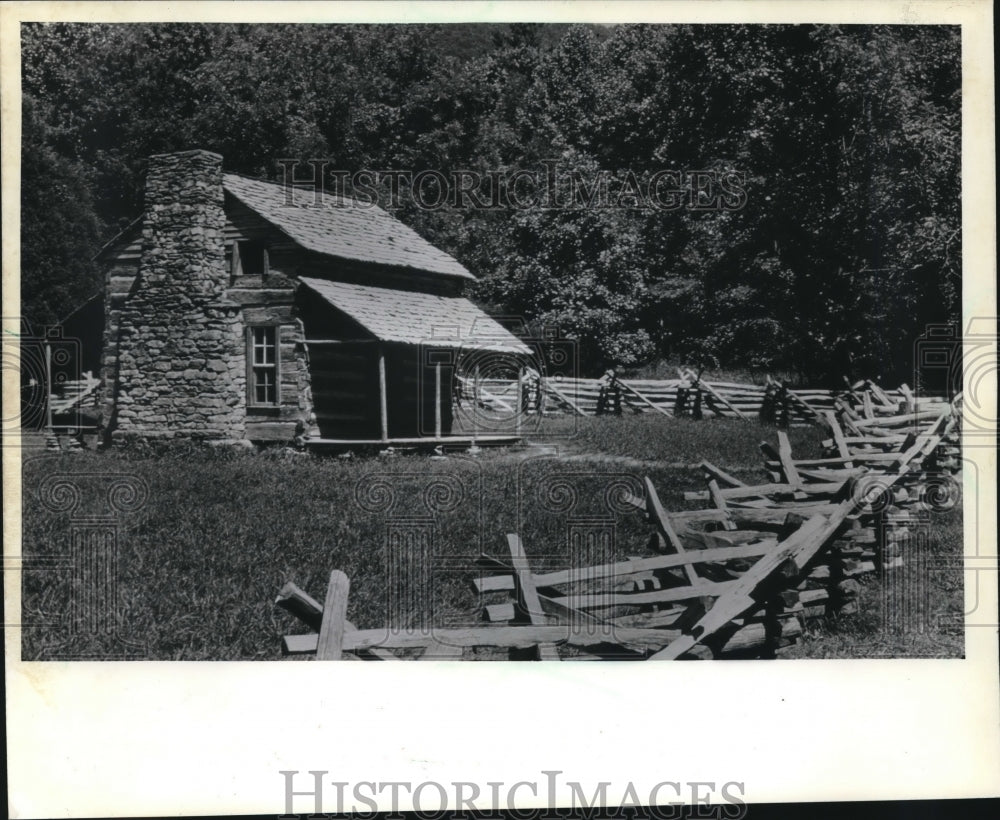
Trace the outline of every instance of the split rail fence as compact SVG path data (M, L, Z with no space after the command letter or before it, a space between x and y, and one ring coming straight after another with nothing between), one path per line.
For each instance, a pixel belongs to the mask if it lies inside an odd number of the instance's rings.
M705 503L701 510L666 511L650 478L643 479L643 497L627 495L624 501L647 515L653 555L606 564L543 572L533 572L520 534L508 533L503 556L481 556L479 575L472 580L482 600L483 626L415 630L394 628L358 629L346 619L351 581L339 570L332 571L323 604L289 582L281 591L276 604L294 614L314 631L283 638L285 654L308 654L322 660L468 659L484 647L506 652L510 658L548 660L650 659L655 660L779 656L800 639L809 619L857 612L860 583L867 575L889 579L904 566L909 529L919 521L929 496L942 491L941 479L958 471L959 402L931 408L912 402L889 414L892 398L883 401L861 400L859 412L841 400L818 414L830 432L822 459L796 459L784 431L777 432L777 445L760 444L770 482L750 486L708 462L700 463L706 488L685 493L686 501Z
M943 398L915 396L905 384L896 390L884 391L870 379L851 383L847 379L843 390L793 389L768 377L764 385L707 381L689 368L679 368L677 379L664 380L616 378L612 383L599 379L575 378L540 378L538 387L527 389L516 380L491 379L463 380L461 396L464 401L477 401L498 413L539 412L548 415L575 415L586 416L617 412L618 407L622 413L656 413L667 416L754 418L780 426L800 426L823 423L823 413L837 409L839 403L858 410L870 406L874 414L896 414L905 409L939 408L948 403Z

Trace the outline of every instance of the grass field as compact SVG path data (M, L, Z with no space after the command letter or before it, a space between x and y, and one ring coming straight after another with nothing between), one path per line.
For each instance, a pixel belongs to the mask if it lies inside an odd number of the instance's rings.
M403 520L421 519L430 539L429 599L436 625L474 623L479 600L470 583L477 571L472 562L481 551L506 557L505 533L519 531L536 570L566 566L565 539L568 516L604 511L606 487L650 475L667 509L698 507L683 501L683 492L703 486L694 464L704 458L751 482L763 479L758 441L775 439L773 429L736 420L693 420L629 416L550 420L533 437L536 443L559 444L564 456L537 456L543 449L484 451L476 458L458 454L441 460L416 455L358 458L317 457L278 449L249 452L188 445L25 458L22 547L26 559L70 555L72 522L67 512L54 512L39 502L39 486L51 474L73 474L88 512L100 513L110 476L137 476L149 489L145 504L118 519L117 635L136 645L135 656L151 659L216 660L278 659L282 634L306 630L272 603L280 587L290 579L321 601L330 569L340 568L353 580L348 617L359 628L380 627L395 618L411 624L424 615L405 598L387 594L393 557L387 545L389 530ZM962 554L961 509L940 517L927 538L912 547L907 578L926 592L919 613L908 609L901 628L887 628L881 585L874 579L863 586L860 614L817 625L791 655L799 657L954 657L962 655L962 574L958 563L937 560ZM24 572L23 658L45 659L101 649L109 639L78 632L67 644L73 577L67 568ZM649 529L641 514L612 510L616 525L614 557L648 554ZM795 454L804 458L819 451L820 432L806 427L790 431ZM566 481L577 495L577 507L566 509Z
M786 381L793 387L805 387L812 386L809 379L800 374L791 371L771 368L765 369L706 367L701 372L701 377L707 382L728 382L753 385L764 385L768 376L779 381ZM623 372L627 378L650 379L674 379L678 377L678 368L686 368L698 371L698 367L690 362L681 360L671 361L661 360Z

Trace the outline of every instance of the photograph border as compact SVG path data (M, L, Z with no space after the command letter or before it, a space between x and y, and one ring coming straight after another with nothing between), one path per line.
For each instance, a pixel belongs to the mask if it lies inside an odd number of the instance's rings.
M1000 795L1000 689L998 685L995 449L962 448L975 470L965 470L964 497L977 499L975 520L966 515L966 658L959 660L859 660L690 664L587 664L433 663L386 667L373 664L20 661L21 453L16 445L3 447L5 668L10 817L61 817L281 813L285 808L285 772L325 771L329 782L462 782L544 784L547 771L581 784L588 796L605 780L620 794L627 782L647 796L656 783L739 783L745 803L990 797ZM748 22L958 24L962 31L963 328L976 317L996 317L993 20L989 2L736 2L404 3L9 3L0 8L2 90L3 317L19 315L20 22L29 20L263 22ZM3 370L3 417L9 419L18 394L16 371ZM525 787L518 792L516 808L546 808L553 796ZM4 319L4 357L20 329ZM381 810L391 809L388 791L376 797ZM564 785L555 796L559 804L571 798Z

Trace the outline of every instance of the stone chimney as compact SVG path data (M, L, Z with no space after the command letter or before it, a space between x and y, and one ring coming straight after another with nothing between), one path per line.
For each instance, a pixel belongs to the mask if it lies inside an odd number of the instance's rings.
M241 307L227 298L228 272L225 262L222 158L218 154L198 150L150 157L146 187L142 253L137 280L120 314L116 437L172 437L241 440L245 433L246 352Z

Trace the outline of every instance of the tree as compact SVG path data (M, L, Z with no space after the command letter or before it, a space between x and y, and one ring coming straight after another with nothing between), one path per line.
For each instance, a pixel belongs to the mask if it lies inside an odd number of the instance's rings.
M396 215L465 264L481 279L476 295L500 311L559 327L581 339L587 371L660 357L794 370L825 380L847 373L894 378L909 372L912 342L928 324L958 317L961 303L960 134L960 46L958 29L938 26L371 26L54 24L25 26L23 32L26 156L25 298L46 316L91 287L93 274L79 260L95 231L106 239L140 212L145 161L150 153L196 147L219 151L230 170L277 178L280 158L326 158L340 169L470 171L501 176L556 160L561 175L622 188L662 170L739 174L746 197L737 209L640 208L626 198L613 207L421 208L405 189ZM73 226L53 244L55 223Z
M38 104L26 94L23 98L21 167L21 271L22 315L35 325L55 324L98 290L100 279L92 260L99 246L99 225L95 216L88 177L78 164L61 156L52 148L38 112Z

